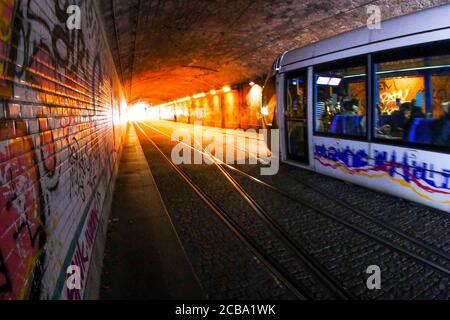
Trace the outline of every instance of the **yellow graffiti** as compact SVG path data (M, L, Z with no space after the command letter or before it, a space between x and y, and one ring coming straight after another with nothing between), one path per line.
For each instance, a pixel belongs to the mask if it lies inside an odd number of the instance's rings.
M409 89L406 89L404 93L403 94L403 90L399 90L394 92L387 92L380 94L380 99L383 104L383 105L388 106L389 104L396 103L397 98L398 99L402 102L406 101L410 91Z

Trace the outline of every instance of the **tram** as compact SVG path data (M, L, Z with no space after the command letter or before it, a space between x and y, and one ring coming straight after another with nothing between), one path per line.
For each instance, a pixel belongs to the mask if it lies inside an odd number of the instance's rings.
M284 53L276 60L264 87L262 111L265 128L280 130L280 152L282 161L297 166L439 209L450 214L450 5L444 5L382 22L380 29L362 28Z

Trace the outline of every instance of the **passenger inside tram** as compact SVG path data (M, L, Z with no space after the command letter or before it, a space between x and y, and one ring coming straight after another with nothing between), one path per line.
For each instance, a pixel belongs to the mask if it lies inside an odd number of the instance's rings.
M378 129L381 134L389 135L400 138L405 136L405 132L407 124L411 116L411 103L402 103L398 110L393 111L390 117L386 119L386 124Z
M411 107L409 112L406 112L406 117L408 120L406 123L404 131L407 137L411 132L412 127L416 121L416 119L426 118L426 114L423 111L421 106L415 105L415 101L413 100L410 104Z
M399 109L392 112L386 121L385 125L379 128L379 132L383 134L388 135L393 138L398 138L402 139L406 136L409 136L412 127L416 119L425 118L427 117L420 106L414 106L415 101L413 100L412 102L408 102L402 103Z
M374 133L375 138L417 144L450 147L450 117L449 113L450 91L450 55L416 57L419 52L412 52L413 58L395 60L404 56L402 52L396 52L391 61L389 56L379 55L380 62L374 64L375 79L374 86L370 89L373 94L375 108L373 117ZM367 111L366 102L367 82L366 67L360 64L360 59L354 62L345 62L341 69L318 68L315 78L315 132L330 135L361 137L366 136L367 130Z
M443 146L450 146L450 101L447 101L442 104L443 114L437 121L435 121L431 127L431 133L433 144Z
M316 132L321 132L330 134L354 136L361 136L365 135L366 129L366 82L365 67L354 67L337 70L329 71L316 75L316 89L317 95L315 117L316 115Z
M445 146L450 147L450 127L448 111L448 102L450 98L450 56L434 56L436 57L417 58L379 63L376 67L376 82L378 91L375 95L377 105L375 117L375 137L382 139L395 140L424 145Z

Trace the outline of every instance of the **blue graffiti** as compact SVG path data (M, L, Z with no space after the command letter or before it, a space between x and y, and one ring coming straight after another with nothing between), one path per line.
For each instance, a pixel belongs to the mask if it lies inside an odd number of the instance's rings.
M419 162L410 158L407 152L404 152L403 156L399 156L396 150L393 150L390 155L387 151L374 150L374 159L370 159L367 153L364 149L357 150L353 150L348 146L344 148L338 148L333 146L327 147L323 144L321 145L315 145L315 153L316 157L323 158L336 163L340 163L344 164L346 168L353 169L359 169L364 168L387 173L392 177L401 177L405 182L410 183L412 179L424 182L434 188L450 190L450 170L444 170L437 172L433 163Z
M344 163L348 167L359 168L367 166L369 163L368 159L368 155L365 150L352 151L348 146L342 150L339 148L332 147L328 148L324 145L316 145L315 150L315 154L320 157L336 162L340 162Z
M443 170L442 175L444 180L443 185L442 187L446 189L449 189L450 191L450 170Z

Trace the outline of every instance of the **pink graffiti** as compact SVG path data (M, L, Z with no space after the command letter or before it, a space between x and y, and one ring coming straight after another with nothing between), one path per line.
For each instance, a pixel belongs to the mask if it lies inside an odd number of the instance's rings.
M0 299L15 299L28 297L32 286L32 281L37 261L40 255L40 240L43 235L40 202L40 193L38 181L38 170L35 164L32 143L27 139L17 139L0 152L0 250L3 254L5 269L11 283L10 289L0 292Z
M80 268L82 288L81 290L72 290L66 289L67 295L67 300L81 300L83 296L84 285L87 279L87 275L92 248L93 248L98 227L99 223L99 212L95 207L90 213L86 226L84 234L81 238L77 245L77 248L73 257L71 265L77 266Z

